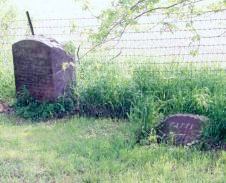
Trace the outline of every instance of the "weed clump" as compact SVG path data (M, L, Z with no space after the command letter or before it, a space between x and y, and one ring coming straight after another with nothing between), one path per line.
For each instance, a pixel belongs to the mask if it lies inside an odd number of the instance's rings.
M76 101L74 96L70 95L66 96L63 96L57 99L56 101L52 102L41 102L37 100L32 97L31 96L26 88L24 88L18 95L17 100L14 106L17 115L18 115L26 119L30 119L34 121L42 120L46 120L52 118L61 118L66 115L74 113L77 105Z

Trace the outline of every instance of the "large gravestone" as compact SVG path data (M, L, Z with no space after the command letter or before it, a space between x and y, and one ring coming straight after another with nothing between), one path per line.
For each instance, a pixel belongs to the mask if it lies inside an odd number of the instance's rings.
M74 79L74 68L73 66L74 60L72 56L67 54L61 45L57 41L40 36L34 36L18 42L13 45L13 56L15 77L16 89L17 93L20 92L22 88L26 87L31 95L31 96L40 101L53 101L64 94L68 89L71 83Z
M168 117L164 120L162 122L159 126L157 131L158 137L158 142L170 142L176 145L188 145L193 143L198 140L199 140L201 133L202 127L207 120L208 120L206 117L197 115L185 114L175 114L177 115L172 115Z

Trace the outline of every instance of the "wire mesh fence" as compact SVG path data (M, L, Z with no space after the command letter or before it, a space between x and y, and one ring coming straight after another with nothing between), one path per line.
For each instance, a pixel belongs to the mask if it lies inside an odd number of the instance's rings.
M53 38L65 44L69 42L73 43L75 48L74 53L77 59L89 59L94 58L102 63L112 63L125 64L125 60L129 59L130 64L146 64L165 65L173 62L178 63L217 64L219 64L224 67L226 63L226 15L225 10L218 12L208 12L196 17L188 18L178 18L160 13L154 13L150 16L143 17L139 20L138 24L130 27L124 32L122 36L111 39L100 45L96 45L90 40L90 35L98 31L100 24L99 20L92 17L60 19L33 19L33 23L35 34ZM0 44L1 52L4 61L10 60L11 47L13 43L30 35L31 34L26 20L16 20L11 22L10 27L4 28L0 28L0 33L4 31L6 34L1 36ZM192 23L192 27L187 26Z

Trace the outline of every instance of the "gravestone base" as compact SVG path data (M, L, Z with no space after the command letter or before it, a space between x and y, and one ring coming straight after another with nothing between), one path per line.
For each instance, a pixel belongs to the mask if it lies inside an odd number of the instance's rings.
M202 127L207 120L208 120L206 117L197 115L187 114L177 114L169 116L162 121L158 127L157 132L158 138L158 142L172 143L175 145L190 145L196 143L200 138Z
M17 94L21 92L23 88L27 89L32 97L40 101L55 101L59 97L64 95L70 87L71 84L74 79L74 66L73 68L74 61L73 57L65 52L61 44L54 40L55 39L46 38L42 36L33 36L15 43L12 48L13 50L13 55L14 67L16 90Z

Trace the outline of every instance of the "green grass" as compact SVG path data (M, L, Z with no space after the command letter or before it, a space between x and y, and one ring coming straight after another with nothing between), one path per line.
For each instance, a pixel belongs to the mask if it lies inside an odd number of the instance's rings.
M148 130L157 124L161 118L167 115L182 112L206 115L211 119L203 134L208 138L219 140L226 139L226 109L226 72L217 66L199 66L191 64L180 65L173 63L160 65L150 64L150 60L136 60L145 63L135 66L136 58L118 63L104 64L94 59L84 60L77 70L77 85L75 89L75 97L79 99L80 109L82 114L94 116L110 116L121 120L100 119L77 117L66 118L61 120L36 123L19 119L14 116L5 116L0 114L0 182L135 182L215 182L224 183L226 179L226 152L201 152L196 150L153 144L146 146L140 146L136 143L141 134L137 132L143 130L142 138L148 138ZM15 99L15 92L12 65L0 63L0 100L11 102ZM44 114L48 116L56 111L53 104L45 106L35 103L36 107L34 105L22 106L19 112L28 117L32 115L41 119Z
M56 121L49 121L45 123L33 123L10 116L0 115L0 182L7 182L67 182L129 182L160 182L158 183L169 182L206 182L204 183L213 182L224 183L226 179L226 152L202 152L190 149L186 149L154 144L147 146L139 146L135 144L136 139L135 132L137 125L126 121L119 120L84 118L74 117Z
M78 83L76 87L76 92L79 97L79 101L82 112L86 114L119 117L129 117L130 121L135 121L141 124L143 129L147 131L155 126L160 120L168 115L178 113L188 113L204 115L210 119L204 128L203 135L205 139L211 139L215 141L221 141L226 140L226 112L225 108L226 104L226 72L220 64L212 64L206 65L205 63L201 64L185 62L180 63L167 61L163 62L156 60L134 58L126 60L114 60L114 62L109 64L101 60L93 58L85 60L79 66L77 71L78 75Z
M92 57L82 60L81 64L77 66L77 84L74 91L74 99L67 102L63 100L59 102L55 105L51 103L46 105L43 105L37 102L29 101L25 98L26 103L18 104L16 110L17 114L23 117L37 120L55 117L60 113L65 114L71 113L71 109L79 104L80 114L91 116L101 116L117 118L128 118L141 124L143 131L148 131L152 128L164 117L170 114L181 113L188 113L204 115L210 119L203 132L204 139L211 139L214 141L226 141L226 112L225 108L226 104L226 71L219 65L209 64L211 65L191 63L165 62L154 60L131 58L124 60L117 59L113 62L108 64L99 58ZM0 67L0 100L11 101L15 100L15 89L12 68L12 64L2 65L4 67ZM142 114L147 111L146 115ZM158 64L153 63L158 62Z
M1 100L12 103L14 101L15 97L15 86L14 82L13 67L12 63L7 61L6 62L2 62L1 55L0 56L0 102Z

